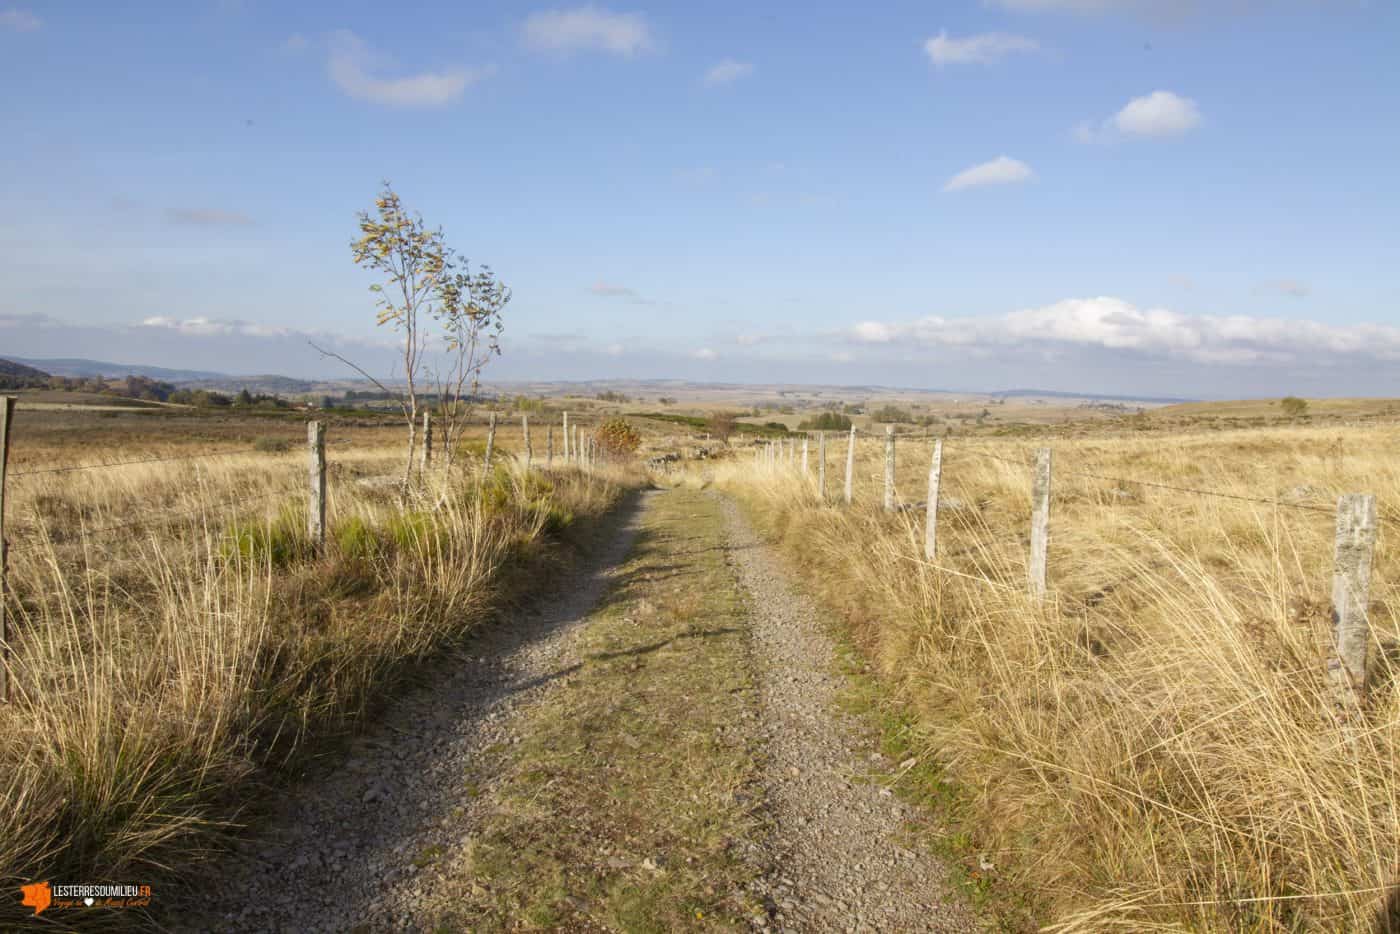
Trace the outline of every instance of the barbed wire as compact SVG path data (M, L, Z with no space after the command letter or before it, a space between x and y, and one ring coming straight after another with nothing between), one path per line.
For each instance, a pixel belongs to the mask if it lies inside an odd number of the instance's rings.
M1293 503L1277 499L1265 499L1218 491L1176 486L1158 482L1114 477L1079 471L1062 471L1061 475L1087 478L1124 484L1130 484L1190 494L1249 502L1292 509L1322 513L1330 516L1336 514L1333 509L1301 503Z
M83 465L76 465L11 472L7 475L14 478L31 476L105 469L142 464L196 460L258 452L258 448L247 448L201 454L158 457L146 458L115 462Z
M121 522L93 528L83 527L79 538L82 542L95 535L165 522L170 522L202 515L228 507L256 503L276 497L285 497L291 495L286 491L270 491L259 495L245 496L184 510L152 512L132 517ZM18 546L10 546L8 550L10 554L32 550L54 542L51 537L35 536L21 542Z

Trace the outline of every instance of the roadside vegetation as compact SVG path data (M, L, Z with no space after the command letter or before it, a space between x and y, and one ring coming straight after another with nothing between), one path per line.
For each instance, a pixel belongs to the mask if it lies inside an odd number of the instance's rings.
M815 592L837 611L897 710L904 710L901 743L916 764L903 781L931 785L914 793L947 805L948 839L979 883L1024 894L1014 902L1053 930L1382 930L1377 917L1400 877L1400 698L1394 678L1400 632L1396 616L1400 563L1389 524L1400 518L1400 441L1384 429L1299 428L1150 437L1056 439L1048 602L1034 604L1026 587L1032 448L1047 441L952 440L945 445L938 559L924 562L922 508L887 513L879 509L882 441L868 438L859 446L855 506L838 505L842 450L830 456L826 505L796 467L758 468L742 457L706 473L719 487L736 495ZM1331 641L1332 509L1340 492L1375 492L1382 521L1372 580L1373 688L1365 714L1340 721L1325 676ZM899 445L899 492L906 503L924 500L929 442ZM1228 500L1075 474L1136 479L1248 497ZM1254 498L1317 508L1309 511L1258 503Z
M0 889L47 878L177 883L197 874L253 796L308 752L353 726L428 656L522 598L528 574L564 557L571 528L610 509L630 480L620 470L586 474L567 467L526 473L500 450L490 476L481 477L479 459L464 457L456 471L432 470L416 484L406 503L389 475L403 454L389 445L332 447L329 541L320 555L307 538L305 441L284 455L275 438L258 444L258 452L61 473L42 472L89 457L88 447L61 448L51 434L45 458L13 461L8 496L13 703L0 706ZM103 449L104 461L128 460L153 451L148 439L143 447ZM7 898L0 920L22 909ZM12 437L23 450L23 419Z

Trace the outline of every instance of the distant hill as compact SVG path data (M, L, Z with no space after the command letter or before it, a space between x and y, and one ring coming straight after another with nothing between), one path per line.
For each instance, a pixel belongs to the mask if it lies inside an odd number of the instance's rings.
M180 382L200 380L233 379L227 375L214 372L176 369L137 364L124 364L79 358L45 359L30 359L18 358L21 363L42 367L47 373L74 378L121 378L129 375L142 376L168 382Z
M44 371L22 363L6 359L0 359L0 388L9 389L15 389L48 386L49 374Z

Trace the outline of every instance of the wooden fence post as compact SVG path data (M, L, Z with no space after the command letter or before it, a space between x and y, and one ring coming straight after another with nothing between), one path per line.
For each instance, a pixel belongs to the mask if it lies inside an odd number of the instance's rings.
M809 436L804 435L802 447L801 466L804 477L810 476L809 461Z
M9 640L7 602L7 575L8 544L4 535L5 493L10 430L13 422L13 415L16 403L15 397L5 396L0 398L0 703L10 703L9 656Z
M568 413L564 411L563 416L562 430L563 432L563 461L568 464L570 460L570 446Z
M495 412L491 412L489 416L488 432L483 464L483 478L489 475L491 467L497 423L497 417Z
M896 504L895 455L895 438L893 425L886 425L885 451L884 506L885 511L894 511Z
M546 468L552 468L552 464L554 453L554 440L552 424L547 427L547 443Z
M425 410L423 414L423 445L421 455L421 470L424 474L430 469L433 452L433 439L431 415L431 411Z
M528 414L522 414L522 422L523 444L524 451L523 455L526 472L531 468L532 452L528 419Z
M826 494L826 464L825 431L818 431L818 487L819 497L824 503Z
M319 552L325 544L326 500L325 428L323 422L313 421L308 423L309 473L310 483L307 530L312 544Z
M1338 499L1332 595L1336 656L1328 661L1328 675L1339 700L1347 707L1364 702L1367 689L1367 668L1369 644L1368 603L1373 552L1376 534L1376 513L1375 496L1368 494L1345 494Z
M1047 590L1047 570L1049 519L1051 491L1051 449L1041 447L1036 453L1032 492L1032 519L1029 570L1029 584L1031 595L1038 601L1043 600Z
M941 477L941 459L942 451L941 440L935 440L928 476L928 486L926 510L925 553L926 560L933 561L936 555L936 540L939 492Z
M848 506L853 502L853 477L855 456L856 434L855 426L853 424L849 430L844 490L844 501Z

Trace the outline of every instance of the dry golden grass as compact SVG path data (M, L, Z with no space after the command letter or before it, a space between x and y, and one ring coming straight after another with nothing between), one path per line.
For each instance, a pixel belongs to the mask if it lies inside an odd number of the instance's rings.
M743 457L715 471L715 481L743 499L816 590L841 611L887 683L917 716L922 746L967 793L961 824L1014 887L1031 893L1054 930L1370 930L1400 871L1400 704L1394 682L1400 561L1391 524L1400 519L1400 438L1391 430L1333 428L1176 435L1168 438L1056 441L1048 602L1038 607L1026 593L1032 443L953 439L945 445L939 558L924 562L922 510L881 512L882 441L860 445L854 507L839 506L846 442L828 437L828 501L824 506L796 468L758 469ZM1373 690L1364 718L1339 724L1327 691L1334 506L1341 492L1374 492L1382 519L1372 584ZM925 499L928 441L900 443L899 491L908 502ZM1074 471L1131 478L1314 506L1310 511L1071 476Z
M434 471L405 506L388 476L399 475L401 447L339 445L331 434L329 532L326 553L316 556L305 537L306 463L303 448L58 473L39 473L50 466L192 453L192 445L104 447L54 445L47 463L30 451L16 460L8 500L13 704L0 705L0 889L43 878L91 880L176 880L188 875L247 804L250 793L311 741L350 725L420 659L458 637L519 590L521 571L544 559L546 537L612 506L627 478L612 470L588 475L570 468L526 474L505 456L486 479L470 454L456 472ZM503 433L497 452L517 447Z

